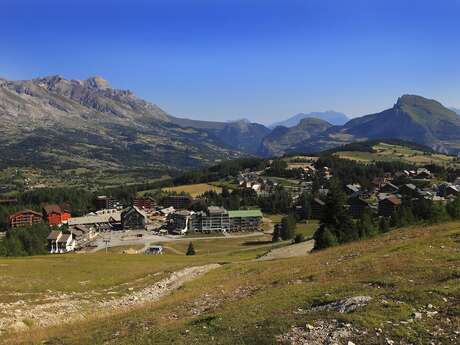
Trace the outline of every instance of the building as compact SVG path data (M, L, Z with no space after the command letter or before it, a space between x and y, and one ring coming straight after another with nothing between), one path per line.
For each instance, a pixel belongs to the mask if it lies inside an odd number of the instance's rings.
M60 226L63 224L67 224L69 219L71 218L71 213L70 215L69 207L66 205L58 205L54 204L52 205L47 205L43 207L43 218L48 221L49 225L54 226Z
M72 234L64 234L60 231L51 231L47 238L48 244L48 249L49 253L54 254L58 254L70 252L75 249L75 241Z
M168 216L170 230L177 233L183 234L189 231L206 232L249 231L257 231L261 229L263 216L261 210L251 210L229 211L221 207L210 206L207 212L178 211Z
M233 232L242 231L260 231L261 229L263 216L261 211L258 209L254 210L240 210L228 211L229 221L229 230Z
M311 203L311 218L314 219L320 219L323 213L323 211L325 204L323 201L317 198L314 198Z
M165 208L172 207L177 210L184 209L188 209L191 205L193 201L193 198L189 196L183 195L170 195L172 196L167 196L162 199L162 204Z
M122 206L121 202L109 196L101 195L103 196L98 196L97 195L95 204L96 204L96 210L112 209L116 209L120 210L124 206Z
M94 213L91 213L81 217L74 217L69 219L68 223L69 227L76 226L85 225L90 227L94 227L96 231L104 231L117 229L121 227L121 212L115 209L110 210L101 210Z
M121 213L121 225L123 230L130 229L145 229L147 224L149 223L148 217L146 213L142 210L135 206L131 206L124 209Z
M76 246L80 246L84 244L93 240L96 236L96 230L95 228L91 226L81 225L77 225L69 227L69 230L73 237L76 243Z
M163 248L162 246L156 245L155 246L151 246L146 249L145 254L150 255L162 255L164 253Z
M10 228L16 228L20 227L31 226L35 224L38 224L43 222L42 214L39 213L28 209L24 209L24 210L19 211L10 215L9 214L8 221Z
M395 195L389 195L389 196L379 201L378 206L378 214L381 216L385 217L389 217L393 215L396 210L400 207L401 203L401 199L399 198Z
M349 210L350 214L353 218L361 218L366 210L372 210L372 207L370 203L358 197L352 197L348 199Z
M140 209L148 210L152 210L155 209L156 205L156 203L154 199L150 197L138 197L133 199L133 205Z

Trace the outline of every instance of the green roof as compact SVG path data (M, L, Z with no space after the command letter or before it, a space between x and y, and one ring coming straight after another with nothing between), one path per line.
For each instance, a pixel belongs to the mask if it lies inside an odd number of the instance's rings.
M228 211L229 217L230 218L250 217L261 217L263 216L261 210L259 209L256 209L252 210L244 210Z

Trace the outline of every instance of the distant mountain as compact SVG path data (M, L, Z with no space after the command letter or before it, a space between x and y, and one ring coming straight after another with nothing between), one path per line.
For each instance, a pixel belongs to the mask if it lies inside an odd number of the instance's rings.
M331 111L325 111L327 112L322 112L300 113L295 115L286 120L279 122L273 124L268 127L273 128L278 126L291 127L298 125L301 120L307 118L314 118L321 119L328 122L333 125L342 125L346 123L349 119L345 114L339 112Z
M320 119L312 118L306 118L301 120L299 124L291 128L280 126L276 127L272 132L263 139L261 146L259 150L259 154L265 156L279 156L296 147L300 143L313 137L323 132L332 127L332 124Z
M454 112L436 101L413 95L403 95L393 107L382 112L353 119L348 122L343 126L331 128L297 145L292 151L315 152L356 141L379 139L399 139L413 142L427 146L439 152L448 153L456 153L460 151L460 117Z
M107 81L100 77L93 77L82 81L65 79L59 75L31 80L15 81L0 80L0 148L0 166L36 166L68 169L84 166L97 169L131 169L148 166L151 170L186 169L214 163L218 160L236 158L245 154L237 148L260 144L257 140L269 130L260 125L226 123L202 122L175 118L158 107L135 96L131 91L112 89ZM242 142L231 141L228 136L236 138Z
M459 115L460 115L460 109L452 107L449 109L455 112Z

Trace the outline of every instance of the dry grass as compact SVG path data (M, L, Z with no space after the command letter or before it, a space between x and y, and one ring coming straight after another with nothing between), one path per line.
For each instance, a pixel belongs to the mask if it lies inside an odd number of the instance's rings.
M185 185L173 187L164 188L163 190L168 192L185 193L189 194L193 197L196 197L208 191L214 191L218 193L222 192L222 188L214 185L206 184L193 184L191 185Z
M32 330L28 333L4 339L5 344L32 344L47 340L47 344L135 344L139 345L156 344L275 344L275 336L288 331L293 324L304 328L305 323L313 323L317 320L337 319L367 331L364 335L353 334L351 340L360 344L384 344L387 338L399 343L427 344L433 341L438 344L459 344L459 338L454 332L460 328L460 222L427 227L413 227L396 231L368 240L347 244L303 257L264 262L253 261L229 263L199 279L189 283L161 302L107 318L90 320L73 325L44 330ZM349 314L341 314L334 312L298 312L321 304L347 297L362 295L374 298L368 306ZM412 318L413 310L421 310L431 303L440 314L431 318L426 316L409 324L400 323ZM375 333L378 328L382 329L381 335Z

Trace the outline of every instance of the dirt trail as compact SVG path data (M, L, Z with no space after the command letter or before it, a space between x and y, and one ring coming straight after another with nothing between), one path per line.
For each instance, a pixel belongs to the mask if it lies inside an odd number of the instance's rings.
M88 318L97 313L98 316L106 314L108 315L148 303L157 301L180 287L187 282L197 278L220 266L219 264L209 264L209 265L190 267L172 273L167 277L143 289L131 292L126 295L119 297L111 296L110 290L105 290L100 301L89 300L91 296L98 295L101 293L92 292L81 294L74 293L70 294L51 294L40 300L40 304L35 304L29 305L22 301L11 303L0 303L0 334L9 330L16 331L25 330L31 325L40 327L44 327L71 322Z
M306 255L310 253L314 246L314 240L303 242L296 244L289 245L282 247L273 249L269 252L263 256L257 260L269 260L285 258L301 256Z

